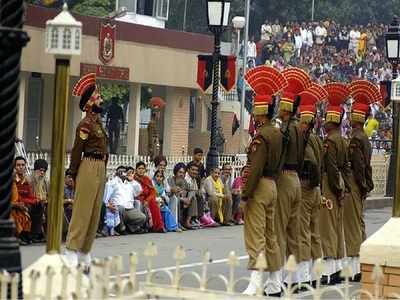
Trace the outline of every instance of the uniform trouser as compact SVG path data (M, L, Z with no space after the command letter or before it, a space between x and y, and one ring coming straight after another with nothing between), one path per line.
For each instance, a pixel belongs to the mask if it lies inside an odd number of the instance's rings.
M332 201L332 209L328 209L327 207L323 206L320 212L320 230L323 255L325 258L340 259L344 257L344 245L343 222L343 206L339 206L338 200L335 194L331 190L328 183L328 178L327 174L323 174L323 184L322 188L324 197Z
M259 181L253 196L246 204L244 214L244 236L245 244L249 257L249 261L248 265L249 269L256 269L256 261L259 254L264 252L267 262L267 270L270 272L274 272L280 270L283 265L282 263L281 254L277 240L274 221L276 202L277 204L277 191L275 181L264 177L259 180Z
M133 233L139 229L146 221L146 216L138 209L133 208L129 209L126 209L126 208L122 206L118 206L118 210L120 218L120 221L119 228L121 231L125 231L127 227L129 231Z
M300 239L299 217L301 197L301 188L299 178L295 171L283 171L277 181L278 198L275 218L275 222L277 237L281 253L281 260L280 264L284 265L286 256L293 255L298 259L299 255Z
M89 253L96 235L99 221L103 196L105 181L105 162L100 160L87 159L83 159L80 165L76 181L75 199L73 205L72 217L69 228L66 244L66 249L78 251L84 253Z
M314 260L322 257L321 241L319 227L319 220L321 200L321 193L319 187L309 188L309 181L301 181L302 193L302 200L300 206L300 236L301 240L300 253L298 260L298 262Z
M346 254L350 257L359 256L360 248L362 241L362 236L363 232L362 227L363 211L362 198L360 190L357 184L353 175L352 174L350 178L351 184L351 192L346 198L344 202L344 227L346 250Z

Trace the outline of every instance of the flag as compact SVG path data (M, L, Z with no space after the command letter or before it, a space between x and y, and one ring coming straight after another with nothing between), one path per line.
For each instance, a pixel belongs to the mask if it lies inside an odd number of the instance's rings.
M232 136L234 135L239 128L240 126L240 124L236 115L237 114L234 114L232 124Z
M198 63L197 78L197 82L203 92L204 92L208 89L212 82L213 60L212 56L210 55L198 55Z
M382 104L384 108L385 107L390 104L391 88L391 81L381 81L380 84L380 90L383 100Z
M248 132L251 137L255 137L254 136L256 132L256 130L253 117L252 115L250 118L249 125L249 127Z
M234 56L222 56L220 57L221 67L221 76L220 81L225 90L228 92L235 86L236 76L236 57Z

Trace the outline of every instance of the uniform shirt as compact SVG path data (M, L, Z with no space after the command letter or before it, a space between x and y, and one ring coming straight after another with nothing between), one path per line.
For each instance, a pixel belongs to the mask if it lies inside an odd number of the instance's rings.
M257 134L253 139L248 150L248 160L247 164L251 168L245 185L242 192L242 200L246 201L247 199L252 198L261 177L277 175L279 168L280 159L282 154L282 135L279 129L273 126L271 122L267 122L258 129Z
M307 142L305 149L304 156L304 163L303 170L301 178L305 179L310 181L310 185L313 187L320 185L321 178L322 164L322 158L323 146L322 142L318 136L313 133L310 133Z
M104 197L103 202L107 204L110 200L114 201L115 205L124 207L126 209L130 209L134 208L134 203L135 199L142 191L142 187L138 182L134 180L130 182L128 181L123 182L121 178L115 177L107 182L105 188Z
M350 157L351 165L354 177L356 182L359 187L361 192L365 197L367 193L373 190L374 186L372 177L372 173L371 160L372 150L371 145L366 135L362 129L353 129L352 136L350 143Z
M303 135L300 131L297 121L291 119L289 126L289 140L285 150L284 167L285 169L285 165L290 167L295 166L299 169L301 169L301 166L304 159L304 140ZM283 126L287 126L287 122L286 124Z
M349 167L348 149L346 143L344 139L340 133L340 129L334 131L329 133L324 143L324 165L325 171L328 176L328 183L330 188L334 194L339 195L344 191L349 192L351 191L351 186L349 180L349 175L351 171Z
M70 169L72 174L76 175L78 172L79 166L81 162L82 156L85 153L98 153L106 156L108 151L107 150L107 136L105 131L100 120L100 118L87 115L79 124L76 130L76 134L74 144L71 153L71 162Z

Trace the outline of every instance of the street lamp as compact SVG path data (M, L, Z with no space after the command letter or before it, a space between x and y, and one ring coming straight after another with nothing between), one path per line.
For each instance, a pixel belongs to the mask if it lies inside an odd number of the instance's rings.
M218 166L218 161L219 155L217 151L216 139L217 135L217 120L218 98L218 90L220 78L220 52L221 34L228 25L229 22L230 0L207 0L207 17L209 29L214 35L213 69L213 89L211 105L212 105L211 130L210 145L206 161L206 166L208 173L213 168Z
M55 81L53 117L52 146L50 179L51 177L50 190L50 199L48 207L47 246L47 253L60 253L62 236L62 224L64 193L64 173L66 146L66 134L68 110L69 82L69 77L70 59L72 55L80 55L82 42L82 23L78 21L69 13L67 4L64 3L62 12L53 19L46 22L46 39L45 44L46 53L53 54L56 60L55 75Z
M397 184L397 178L396 169L397 153L398 149L397 148L399 128L399 102L393 100L392 107L393 109L392 114L393 122L392 126L393 130L392 139L392 143L388 176L386 188L386 196L393 197L396 204L395 183ZM400 57L400 29L398 19L399 18L395 17L389 27L387 32L385 33L386 51L386 56L392 66L392 78L393 80L397 78L397 70Z

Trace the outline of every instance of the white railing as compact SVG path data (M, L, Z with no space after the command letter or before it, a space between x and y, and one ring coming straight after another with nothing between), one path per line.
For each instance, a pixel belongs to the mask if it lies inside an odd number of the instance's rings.
M145 275L145 280L139 283L137 269L139 257L137 253L131 252L129 259L129 274L122 274L123 266L123 261L121 256L110 257L102 260L94 260L91 266L89 278L84 274L82 267L72 269L66 264L59 269L49 266L46 271L41 273L36 270L31 270L29 274L24 274L24 299L78 299L157 299L162 298L183 299L260 299L263 295L263 289L259 288L256 296L244 296L238 289L238 282L250 282L248 277L236 278L235 273L239 264L239 259L233 251L229 253L227 261L228 276L221 274L209 274L208 268L211 261L211 256L209 252L204 253L200 272L193 271L189 272L183 271L182 263L187 255L184 247L178 246L174 252L173 257L175 264L174 271L168 270L156 270L152 268L154 260L158 255L158 250L155 244L150 242L145 248L143 253L147 268L145 272L139 272ZM320 259L315 264L313 272L317 279L315 288L308 284L292 286L289 281L288 287L281 285L285 299L298 299L293 290L299 287L307 288L310 299L324 299L327 293L335 293L335 299L384 299L381 294L384 284L384 274L380 266L375 266L371 276L373 289L367 290L360 289L353 291L350 287L350 282L352 271L350 266L345 264L341 274L344 279L344 284L337 286L322 287L321 278L325 268L325 262ZM11 299L17 299L18 275L11 275L3 271L0 275L0 287L1 299L6 299L7 294L10 290ZM298 266L293 256L288 259L285 269L290 279L296 271ZM266 259L261 253L257 260L256 266L262 272L267 268ZM222 290L210 289L209 284L218 281L222 283ZM184 283L188 278L196 284L189 286ZM387 297L400 299L400 295L392 293ZM264 286L268 286L268 280ZM54 280L58 276L59 280Z

